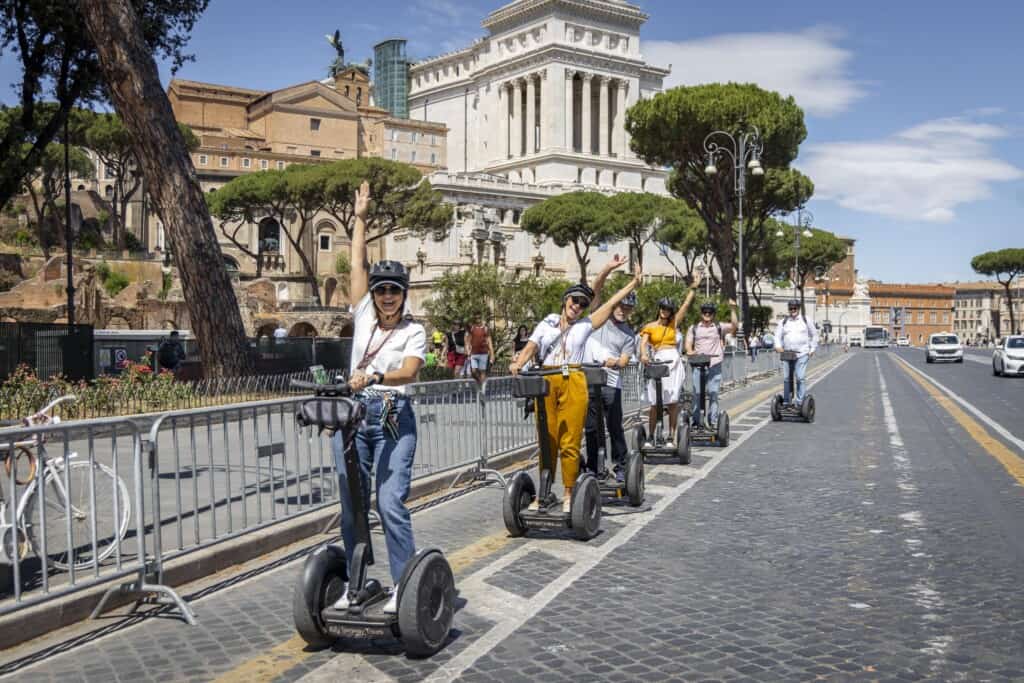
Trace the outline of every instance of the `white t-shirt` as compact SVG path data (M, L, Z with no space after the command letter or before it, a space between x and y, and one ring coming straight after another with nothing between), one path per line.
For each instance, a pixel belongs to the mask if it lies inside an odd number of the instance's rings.
M368 350L372 351L382 346L370 363L363 371L367 374L397 370L402 366L405 357L414 357L425 361L426 334L423 325L406 320L402 320L393 331L380 329L377 325L376 310L372 303L371 294L367 293L357 305L354 316L354 328L353 345L350 360L350 371L354 372ZM406 393L406 385L381 387L379 389Z
M601 343L592 335L588 339L585 345L584 358L584 363L589 364L598 364L603 365L608 359L613 358L618 360L619 356L614 354L605 346ZM620 383L619 370L614 368L609 368L605 367L606 385L612 388L620 388Z
M537 358L541 359L541 365L548 366L560 366L564 364L579 364L583 362L586 343L593 329L592 323L589 317L582 318L568 328L564 335L560 335L560 314L551 314L543 319L536 327L529 339L538 346Z

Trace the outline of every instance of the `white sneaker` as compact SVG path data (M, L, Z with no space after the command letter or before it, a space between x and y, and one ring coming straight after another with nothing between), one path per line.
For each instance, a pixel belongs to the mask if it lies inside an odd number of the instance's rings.
M653 446L652 442L646 440L643 444L643 448L645 449L649 449L653 447Z
M349 606L348 589L349 591L349 583L345 582L341 598L332 605L333 609L342 610L347 610Z
M383 613L388 614L393 614L397 613L398 599L398 593L397 588L392 589L390 598L383 608Z
M673 441L667 441L664 446L665 448L670 450L675 448L675 446Z

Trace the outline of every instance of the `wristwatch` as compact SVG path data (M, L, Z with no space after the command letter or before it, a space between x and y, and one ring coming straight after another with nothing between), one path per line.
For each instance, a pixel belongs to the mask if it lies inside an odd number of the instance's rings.
M372 374L373 379L372 384L383 384L384 380L384 373L375 370Z

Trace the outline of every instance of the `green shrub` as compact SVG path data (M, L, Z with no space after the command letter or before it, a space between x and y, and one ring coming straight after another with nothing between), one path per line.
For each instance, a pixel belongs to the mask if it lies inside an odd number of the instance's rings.
M128 276L119 271L111 271L103 283L104 288L110 297L114 297L126 288L130 283Z
M125 237L125 246L129 251L134 252L145 251L145 247L134 234L130 232L126 232Z

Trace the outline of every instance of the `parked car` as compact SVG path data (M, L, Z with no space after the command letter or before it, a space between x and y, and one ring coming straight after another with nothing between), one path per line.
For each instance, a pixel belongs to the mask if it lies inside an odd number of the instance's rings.
M861 335L857 334L851 334L849 337L849 346L854 347L854 346L858 347L862 347L862 339Z
M998 376L1013 374L1024 374L1024 335L1007 335L995 348L992 359L993 375Z
M897 346L902 347L910 347L910 342L909 337L903 336L897 338Z
M963 346L957 335L950 333L934 333L929 336L926 348L926 362L931 363L941 361L950 361L959 363L963 363Z

